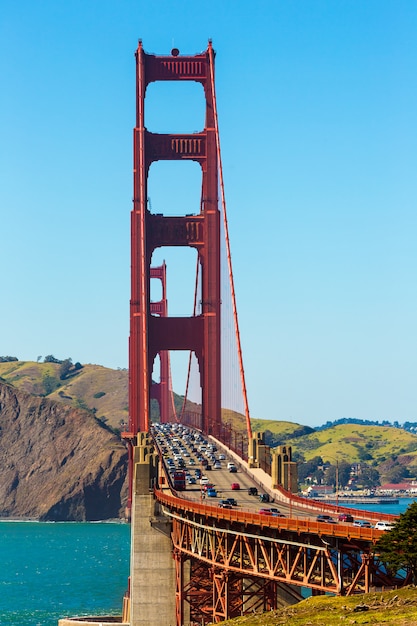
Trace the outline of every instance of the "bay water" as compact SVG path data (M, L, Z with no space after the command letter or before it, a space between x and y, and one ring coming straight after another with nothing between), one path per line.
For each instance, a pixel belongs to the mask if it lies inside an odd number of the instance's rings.
M388 503L380 504L382 503L368 504L347 504L343 503L342 499L339 500L339 504L344 507L373 512L391 514L395 515L399 515L405 512L410 504L417 501L415 498L399 498L398 503Z
M123 596L127 588L130 562L130 525L121 523L47 523L2 521L0 525L0 626L57 626L59 619L67 616L88 615L121 615Z

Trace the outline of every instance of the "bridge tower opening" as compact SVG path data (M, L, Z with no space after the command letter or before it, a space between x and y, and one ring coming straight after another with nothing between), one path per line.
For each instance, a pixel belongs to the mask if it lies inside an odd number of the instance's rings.
M129 357L129 434L135 438L138 432L149 432L152 366L156 356L170 350L188 350L195 353L199 366L202 404L200 428L207 433L219 436L221 429L221 375L220 214L218 199L218 160L214 112L215 108L212 75L214 53L211 42L205 52L192 56L181 56L176 48L169 56L158 56L145 53L140 41L136 54L136 126L134 130L134 193L131 220L131 289ZM151 259L153 251L160 246L188 246L196 249L201 273L201 309L198 315L186 317L172 317L152 314L150 298ZM150 132L145 127L145 96L148 85L155 81L196 81L203 86L205 98L205 125L203 130L196 133L162 134ZM195 161L200 165L202 174L202 190L200 207L196 207L195 214L177 217L150 213L148 206L148 175L151 164L159 160L172 160Z

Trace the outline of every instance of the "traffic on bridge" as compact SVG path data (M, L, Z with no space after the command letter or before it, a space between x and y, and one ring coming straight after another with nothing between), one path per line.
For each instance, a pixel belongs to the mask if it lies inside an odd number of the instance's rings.
M266 485L261 483L245 462L220 442L212 437L206 437L200 432L178 423L153 424L152 432L162 463L166 488L178 497L195 502L205 503L225 509L255 513L261 515L281 518L318 522L323 533L334 535L339 533L334 524L341 524L341 536L349 534L358 538L376 541L381 534L380 525L386 530L393 524L393 516L373 513L316 502L312 499L298 498L281 490L272 490Z

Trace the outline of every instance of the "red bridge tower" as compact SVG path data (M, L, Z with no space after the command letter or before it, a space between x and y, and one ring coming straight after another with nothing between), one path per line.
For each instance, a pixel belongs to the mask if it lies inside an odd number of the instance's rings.
M170 56L156 56L145 53L140 41L136 56L137 69L136 124L134 131L134 195L131 219L132 255L129 359L129 431L135 436L139 431L148 433L150 424L151 379L154 360L157 354L169 350L192 350L198 359L202 394L202 416L200 425L203 431L216 435L220 434L221 416L220 282L220 212L218 206L218 165L214 111L214 52L210 42L205 52L194 56L181 56L175 48ZM202 314L189 317L166 317L152 315L150 300L151 259L153 251L159 246L190 246L197 250L201 272L202 290ZM201 82L205 92L206 108L205 128L201 132L190 134L158 134L149 132L145 127L145 97L147 85L154 81L191 81ZM200 164L202 172L202 190L201 207L194 216L175 217L153 214L148 210L147 185L150 165L156 160L194 160Z

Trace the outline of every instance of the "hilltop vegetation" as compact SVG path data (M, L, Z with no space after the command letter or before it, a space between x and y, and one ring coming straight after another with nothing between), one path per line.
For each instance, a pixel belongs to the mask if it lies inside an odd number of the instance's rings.
M384 426L345 423L320 430L316 430L296 424L285 422L262 420L253 420L253 427L255 431L263 430L265 434L265 440L268 445L291 445L294 459L300 462L309 462L319 456L323 462L328 462L333 465L337 463L361 464L378 470L382 482L400 482L404 478L409 478L417 476L417 435L399 428Z
M382 482L399 482L404 478L417 476L417 437L410 422L408 429L344 418L316 429L296 423L252 418L252 428L254 432L264 431L265 442L272 447L279 445L291 445L294 459L302 463L309 462L318 457L334 466L336 460L340 463L359 463L378 470ZM99 365L72 363L72 359L59 360L50 355L42 363L19 361L14 357L0 357L0 380L30 394L51 399L75 408L80 408L90 412L100 421L118 432L126 428L128 417L128 371L123 369L112 370ZM224 423L228 422L233 433L245 431L245 420L243 416L225 409L222 415ZM181 407L183 397L173 394L177 408ZM152 400L153 418L157 415L156 402Z
M280 625L297 626L316 625L335 626L342 623L351 624L372 624L378 626L386 625L409 626L417 624L417 592L415 586L392 591L379 593L370 593L356 596L344 597L327 597L323 596L311 597L295 605L280 610L268 612L258 615L246 616L221 622L225 626L276 626Z
M68 360L60 361L56 359L55 361L39 362L12 361L0 362L0 380L12 385L16 388L30 394L51 399L75 408L79 408L90 411L95 417L115 430L123 430L128 418L128 370L115 370L92 364L73 366L62 379L63 367Z

